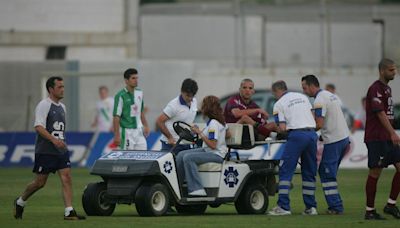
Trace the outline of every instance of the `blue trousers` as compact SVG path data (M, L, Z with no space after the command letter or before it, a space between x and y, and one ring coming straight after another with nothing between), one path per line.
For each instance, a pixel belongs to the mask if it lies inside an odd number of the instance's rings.
M181 182L186 179L188 187L188 191L189 193L193 191L203 189L203 187L198 171L197 165L203 164L209 162L223 163L223 158L215 153L211 152L207 152L204 148L198 148L196 149L187 150L179 152L176 158L176 164L178 173L178 177Z
M278 205L285 210L290 211L290 201L289 196L290 186L299 158L301 159L302 188L303 200L306 207L308 209L312 207L316 207L315 194L316 185L315 180L317 169L317 161L316 157L317 145L317 134L313 131L294 130L289 132L288 137L281 160L279 174L279 192Z
M338 189L337 178L336 178L339 166L342 159L349 145L349 137L334 143L326 144L325 143L322 157L319 168L319 173L324 193L328 206L328 210L334 210L339 212L343 212L344 208L342 202Z
M170 144L167 144L167 143L161 140L160 139L161 145L161 151L165 151L172 152L175 154L178 154L180 151L187 150L191 149L191 145L186 145L188 144L184 145L180 144L175 146L175 148L172 148L174 147ZM173 150L173 151L170 150L174 149Z

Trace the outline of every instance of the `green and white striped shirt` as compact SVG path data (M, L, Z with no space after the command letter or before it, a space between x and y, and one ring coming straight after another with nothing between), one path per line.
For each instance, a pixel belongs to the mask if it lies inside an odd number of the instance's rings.
M120 127L124 128L135 129L141 128L143 126L141 120L141 114L143 110L144 105L143 98L143 90L136 88L134 89L133 94L129 92L125 87L115 95L114 102L113 116L120 116Z

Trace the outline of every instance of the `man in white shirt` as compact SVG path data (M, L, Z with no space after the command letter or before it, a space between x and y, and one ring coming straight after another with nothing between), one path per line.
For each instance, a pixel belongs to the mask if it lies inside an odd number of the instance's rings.
M182 121L189 124L192 124L195 118L197 111L197 101L195 97L198 90L197 82L192 79L188 78L183 81L181 88L181 94L169 102L160 115L156 121L157 126L163 134L160 140L162 144L161 150L166 151L171 151L174 147L174 152L177 153L180 151L190 149L190 145L175 145L179 137L175 132L173 128L173 123L177 121Z
M279 196L277 206L270 211L268 215L291 215L289 194L291 181L299 158L301 158L302 190L303 198L306 208L303 215L317 215L315 196L315 190L316 186L315 179L317 167L316 150L317 152L317 135L315 131L316 124L311 110L312 107L307 97L300 93L287 91L287 87L285 81L278 81L272 84L272 91L277 100L274 106L273 111L275 121L278 126L278 132L288 132L288 137L281 159L279 173Z
M93 124L92 122L92 127L96 127L96 131L103 132L111 132L113 129L113 124L112 126L113 118L113 113L114 99L111 97L109 97L109 91L107 87L105 86L100 86L99 89L99 93L100 99L96 104L96 114Z
M324 145L323 153L319 168L319 173L324 193L328 206L327 214L343 214L343 204L338 190L337 175L339 165L344 155L349 148L350 143L349 138L349 132L347 124L341 108L341 103L338 97L329 91L320 89L319 82L316 76L312 75L307 75L302 78L302 86L304 93L311 97L315 97L314 104L314 108L317 130L321 129L321 134Z

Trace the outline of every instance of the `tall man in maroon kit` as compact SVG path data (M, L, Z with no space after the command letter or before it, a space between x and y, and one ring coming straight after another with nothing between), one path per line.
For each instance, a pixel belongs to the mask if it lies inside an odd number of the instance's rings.
M378 180L383 169L392 164L395 166L396 170L392 182L390 195L384 208L384 213L392 215L395 218L400 219L400 212L396 205L396 201L400 191L400 138L393 128L394 116L393 103L391 89L388 85L389 81L393 80L396 74L396 66L393 60L387 59L382 59L379 64L379 80L376 81L369 87L366 102L366 115L365 142L368 149L368 161L369 173L365 188L367 201L365 217L366 220L383 220L384 218L375 211L375 198Z
M259 107L251 98L255 92L254 87L254 82L250 79L242 79L239 90L239 94L231 97L227 102L225 106L224 113L226 123L233 123L248 124L253 125L259 139L263 140L270 135L271 131L276 131L276 127L275 123L267 123L268 113L264 110Z

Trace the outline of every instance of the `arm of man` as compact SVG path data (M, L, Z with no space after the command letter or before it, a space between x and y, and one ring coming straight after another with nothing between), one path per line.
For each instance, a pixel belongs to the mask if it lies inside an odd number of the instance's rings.
M327 103L326 99L322 96L317 96L314 101L313 108L313 113L316 124L316 131L320 130L324 125L324 119L326 115L327 111Z
M62 149L66 149L66 145L64 141L61 140L56 138L49 133L43 126L39 125L37 126L35 126L35 128L36 132L42 136L44 138L48 140L56 146L57 148Z
M114 128L113 119L113 115L114 103L114 99L110 97L109 100L110 101L109 106L110 104L109 108L111 109L110 115L112 119L111 121L111 125L109 129L110 132L113 132Z
M211 139L202 132L198 127L198 126L195 125L191 127L191 129L192 131L199 135L200 139L202 139L205 144L210 148L213 150L216 149L217 145L217 139L214 139L214 137Z
M143 125L143 132L145 137L147 137L149 135L150 131L150 129L147 122L144 112L141 112L141 121Z
M92 128L95 128L97 126L98 120L98 114L96 114L93 121L91 125Z
M202 133L199 136L203 141L210 149L215 150L217 146L217 140L213 139L213 140L208 139L208 137Z
M114 143L116 146L120 146L121 142L120 131L120 119L122 114L123 102L121 97L118 93L114 98L113 111L113 120L114 138Z
M321 130L319 129L323 128L324 124L324 117L320 117L316 116L315 118L316 124L316 131Z
M156 123L157 127L160 129L161 133L165 135L166 136L168 140L168 144L173 145L176 143L172 135L169 131L165 124L166 121L170 119L169 118L165 113L163 113L157 118Z
M386 113L384 111L380 111L376 113L381 123L390 135L391 137L391 139L394 145L400 145L400 138L397 134L390 122L388 118L387 117Z
M277 129L277 133L281 133L286 132L286 122L285 117L283 113L283 110L280 104L276 103L275 104L273 108L273 112L274 120L277 126L276 131Z
M286 127L286 123L282 122L280 122L278 126L277 131L279 133L286 132L287 131Z
M252 109L244 109L242 110L238 108L233 108L231 111L234 117L236 118L240 118L245 115L249 116L254 114L256 113L260 113L266 117L264 118L268 118L268 113L260 108Z
M120 134L120 117L118 116L114 116L113 119L114 138L114 143L116 146L120 146L121 141Z

